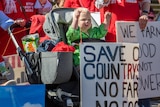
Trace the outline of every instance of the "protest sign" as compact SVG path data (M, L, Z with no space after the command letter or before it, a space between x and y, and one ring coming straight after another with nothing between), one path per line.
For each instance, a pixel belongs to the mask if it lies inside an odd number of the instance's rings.
M0 106L3 107L45 107L45 85L41 84L42 85L23 85L7 86L1 86L0 89Z
M82 43L80 46L80 54L81 58L80 61L81 93L81 100L82 102L81 107L133 107L138 107L138 73L137 69L138 65L139 62L138 57L139 44L133 43Z
M142 32L141 29L139 27L139 23L137 22L117 22L116 27L117 25L117 42L134 42L139 43L139 66L138 68L139 76L139 99L147 98L160 97L160 73L159 69L160 65L160 22L158 21L156 22L148 22L146 27Z

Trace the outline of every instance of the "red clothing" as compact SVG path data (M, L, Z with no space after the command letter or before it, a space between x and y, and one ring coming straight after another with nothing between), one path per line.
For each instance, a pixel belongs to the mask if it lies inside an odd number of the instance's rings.
M112 13L112 17L108 31L108 32L105 38L107 42L116 42L116 29L115 27L116 23L114 22L119 21L138 21L138 20L140 16L140 14L139 9L140 11L139 5L137 0L127 0L131 2L130 3L125 0L120 1L122 0L120 0L118 4L118 0L115 2L117 3L113 3L109 4L109 6L107 7L105 7L100 10L101 18L101 22L103 22L104 18L104 12L107 11L111 12ZM110 1L112 2L112 0Z
M68 8L74 8L83 7L88 8L91 12L95 12L99 11L95 6L95 0L65 0L63 7Z
M64 3L63 7L68 8L74 8L81 7L80 2L79 4L79 0L65 0Z
M95 5L95 0L79 0L80 3L82 7L88 8L91 12L98 12L100 10L96 8Z
M29 34L38 33L40 37L40 41L39 42L41 43L45 41L43 40L49 40L50 38L50 37L46 35L43 29L43 25L45 20L45 15L33 15L30 20L31 20L31 23L30 30Z
M50 51L55 52L74 52L75 50L75 48L73 46L65 44L62 40L62 42L57 43L55 47Z
M0 10L4 11L5 14L10 17L10 18L15 20L21 18L25 19L25 17L18 2L16 1L18 0L12 0L15 2L9 3L5 2L8 0L1 0L0 3ZM8 34L8 32L3 30L3 29L0 28L1 35L0 36L0 55L4 56L7 55L16 54L16 48L14 44L13 43L13 42ZM25 9L28 19L31 18L29 17L35 14L34 5L34 4L36 0L21 0L22 3ZM21 38L26 35L26 31L20 32L22 33L16 33L22 30L22 28L16 28L13 33L16 39L16 40L22 49L23 49L23 47L21 42Z

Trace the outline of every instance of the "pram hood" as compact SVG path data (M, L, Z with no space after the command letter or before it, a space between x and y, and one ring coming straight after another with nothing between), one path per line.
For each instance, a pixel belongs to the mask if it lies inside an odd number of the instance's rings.
M66 8L59 8L55 9L46 14L46 18L44 23L43 25L43 29L46 34L53 40L57 40L56 41L60 39L62 35L60 35L60 29L58 24L61 23L66 24L70 24L72 20L72 16L73 12L74 9L68 8L64 9Z

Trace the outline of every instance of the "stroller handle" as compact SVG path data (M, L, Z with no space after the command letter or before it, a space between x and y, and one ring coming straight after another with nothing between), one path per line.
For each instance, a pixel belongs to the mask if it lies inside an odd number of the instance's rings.
M21 27L17 24L16 23L12 24L8 29L8 32L17 50L17 52L19 55L21 59L24 63L25 65L28 69L27 73L28 75L32 75L33 73L32 69L31 69L26 57L23 52L19 45L18 44L12 32L14 28L19 28Z
M13 42L16 47L17 50L19 46L12 32L14 28L19 28L21 27L17 24L16 23L12 24L10 27L9 25L8 32Z

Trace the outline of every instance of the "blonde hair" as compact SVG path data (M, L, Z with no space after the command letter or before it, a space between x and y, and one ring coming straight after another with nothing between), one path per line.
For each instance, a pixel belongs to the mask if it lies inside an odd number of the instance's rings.
M81 6L81 12L83 13L90 14L90 11L86 8L82 8Z

